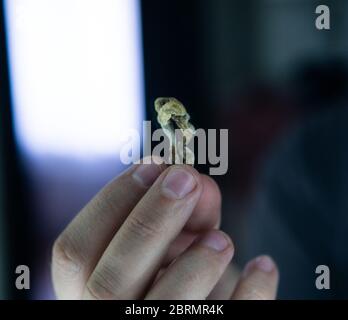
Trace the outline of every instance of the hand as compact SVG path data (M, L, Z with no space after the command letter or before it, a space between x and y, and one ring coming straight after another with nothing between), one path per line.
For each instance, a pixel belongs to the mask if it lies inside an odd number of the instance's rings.
M217 297L221 299L271 299L275 297L278 278L277 268L269 257L259 257L248 264L233 293L231 288L233 283L229 278L227 267L234 253L233 245L229 237L221 231L217 230L220 222L220 207L221 197L218 187L212 179L199 173L190 166L178 165L169 167L153 164L135 165L105 187L87 204L56 240L53 248L52 273L54 286L58 299L200 299Z

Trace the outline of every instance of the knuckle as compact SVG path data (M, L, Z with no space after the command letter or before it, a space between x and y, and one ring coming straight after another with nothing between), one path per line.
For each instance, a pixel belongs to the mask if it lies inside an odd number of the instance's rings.
M58 272L66 277L72 277L77 274L81 271L83 265L82 260L77 253L77 251L73 249L73 247L69 241L65 238L61 236L55 242L53 246L52 253L52 263L54 267Z
M92 200L89 205L93 211L98 212L117 212L123 209L122 201L119 200L131 196L127 188L121 188L118 186L127 184L127 177L121 176L107 184L102 188Z
M89 295L94 299L99 300L119 300L117 292L118 292L117 288L121 287L120 279L115 272L106 272L106 269L101 272L95 271L86 285L86 290Z
M243 295L245 300L267 300L269 299L269 295L266 287L257 283L249 283L247 284L246 284L243 291L244 293Z
M128 222L128 228L127 228L131 235L132 234L138 236L136 237L145 238L153 238L162 233L163 226L162 225L159 221L155 221L155 219L150 219L150 218L146 220L144 218L138 217L134 215L135 216L130 216Z
M115 299L114 294L104 286L103 286L99 283L95 281L92 281L86 284L86 290L89 296L96 300L108 300Z
M186 270L185 271L185 267L183 271L185 275L185 281L188 283L200 283L201 281L202 280L200 275L192 270L188 267L187 266Z
M110 186L106 186L93 200L91 204L94 211L99 212L116 212L120 209L119 208L112 195L112 191L110 191L111 187Z
M257 289L251 289L246 295L246 300L267 300L267 298L264 292L260 291Z
M194 264L190 256L184 264L182 264L180 273L183 281L190 284L199 283L202 281L202 275L198 272L192 268L193 263ZM180 276L179 273L178 276Z

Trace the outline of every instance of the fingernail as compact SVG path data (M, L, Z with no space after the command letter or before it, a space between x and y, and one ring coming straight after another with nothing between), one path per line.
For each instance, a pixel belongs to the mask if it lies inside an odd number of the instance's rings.
M159 175L160 175L161 171L158 165L154 163L149 163L151 164L143 164L139 165L133 173L132 175L135 180L139 183L145 187L150 187L155 181Z
M259 270L266 272L271 272L274 268L275 266L273 260L268 256L261 256L256 258L256 265Z
M260 256L255 259L249 262L246 266L243 273L246 276L250 274L253 270L257 269L263 272L269 273L270 272L274 270L275 266L275 265L272 259L268 256Z
M200 244L219 252L225 250L231 243L223 233L219 231L212 231L207 234L200 240Z
M172 168L162 182L162 190L165 195L166 196L173 199L182 199L193 190L196 185L196 181L194 177L190 173L185 170L177 168Z

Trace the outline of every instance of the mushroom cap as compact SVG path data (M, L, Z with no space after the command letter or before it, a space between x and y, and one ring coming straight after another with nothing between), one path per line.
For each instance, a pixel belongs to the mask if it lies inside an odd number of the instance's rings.
M185 124L189 119L189 117L185 108L181 102L175 98L170 97L160 97L162 98L157 98L155 101L155 110L157 111L158 115L158 119L159 123L163 125L167 125L171 118L176 118L176 119L184 122Z

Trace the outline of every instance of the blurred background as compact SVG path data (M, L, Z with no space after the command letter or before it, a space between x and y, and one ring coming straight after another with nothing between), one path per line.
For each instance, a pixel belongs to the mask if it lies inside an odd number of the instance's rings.
M54 299L50 277L50 255L53 241L73 217L101 187L126 167L119 160L122 133L131 128L141 130L142 120L154 120L153 103L157 96L173 96L182 101L190 112L194 126L202 128L229 128L229 169L227 175L215 177L223 194L222 228L231 235L237 248L236 263L242 266L252 255L270 252L279 264L281 276L279 298L346 298L348 286L345 274L348 261L344 238L348 225L346 190L346 143L348 64L348 2L344 0L326 1L302 0L145 0L3 0L1 5L0 64L1 79L0 140L0 299ZM320 264L329 264L332 275L332 290L320 291L315 288L315 267ZM31 271L31 290L17 290L14 285L16 265L27 264ZM315 26L315 9L320 4L328 5L331 12L331 30L318 30ZM207 172L207 166L198 166L199 171Z

